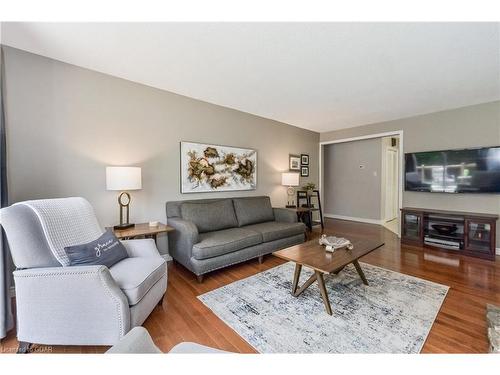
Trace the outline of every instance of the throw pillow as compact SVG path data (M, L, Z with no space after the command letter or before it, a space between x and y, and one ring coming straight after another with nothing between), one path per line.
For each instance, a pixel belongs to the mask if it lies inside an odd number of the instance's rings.
M65 251L70 261L70 266L83 265L104 265L109 268L120 261L128 257L127 251L124 246L110 230L108 230L97 239L88 243L65 247Z

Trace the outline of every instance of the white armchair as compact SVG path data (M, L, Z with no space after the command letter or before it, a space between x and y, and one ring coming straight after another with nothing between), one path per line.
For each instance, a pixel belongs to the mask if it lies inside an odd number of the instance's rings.
M130 256L109 268L105 266L70 266L64 250L66 246L89 242L99 237L103 232L88 201L82 198L62 198L21 202L0 211L0 222L4 228L16 269L14 274L17 310L17 333L21 351L27 349L31 343L54 345L114 345L135 326L140 326L163 298L167 285L167 271L165 261L159 254L154 241L150 239L122 241Z
M123 338L106 352L108 354L159 354L163 352L157 347L146 329L142 327L135 327ZM224 351L206 346L191 342L183 342L174 346L169 352L171 354L227 354L231 352Z

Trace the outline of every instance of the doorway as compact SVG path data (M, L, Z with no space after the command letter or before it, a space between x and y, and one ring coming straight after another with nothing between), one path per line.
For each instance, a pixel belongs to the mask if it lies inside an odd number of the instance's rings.
M400 236L400 209L402 205L403 173L403 130L385 132L363 136L320 142L319 149L320 172L319 179L320 190L326 207L324 216L344 220L356 221L381 225ZM372 196L373 200L378 202L378 215L364 215L364 210L360 210L359 204L363 202L363 198L355 201L346 199L346 193L352 195L352 186L367 186L371 190L379 190L378 194ZM374 144L356 141L371 140L378 144L378 154L371 159L362 155L368 155L368 145ZM349 149L348 144L356 145L360 152L352 154L345 152L345 148ZM347 189L336 187L336 181L346 181ZM335 153L330 151L335 149L336 144L342 147L343 152ZM379 175L372 161L378 159ZM343 203L343 206L336 204L332 205L327 202L335 201ZM338 169L337 164L340 159L342 169ZM356 158L360 158L354 165L350 166ZM366 179L371 174L372 179L365 183ZM357 196L365 197L358 192ZM328 201L327 196L333 197ZM336 158L337 162L331 163ZM346 200L352 202L346 204ZM372 150L370 155L374 155Z

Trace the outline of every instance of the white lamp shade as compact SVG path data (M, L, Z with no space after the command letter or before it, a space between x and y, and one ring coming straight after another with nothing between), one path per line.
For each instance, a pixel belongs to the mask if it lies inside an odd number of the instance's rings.
M138 190L142 188L141 167L106 167L106 186L107 190L117 190L121 191L130 190Z
M286 172L288 173L282 173L282 185L287 186L299 186L299 173L290 173Z

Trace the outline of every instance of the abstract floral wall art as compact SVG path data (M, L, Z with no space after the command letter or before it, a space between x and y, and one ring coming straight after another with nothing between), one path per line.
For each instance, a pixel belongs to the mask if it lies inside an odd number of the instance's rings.
M188 142L181 142L181 193L213 192L223 191L251 190L256 189L257 181L257 150L226 146L207 144Z

